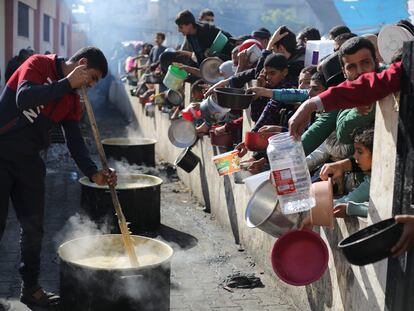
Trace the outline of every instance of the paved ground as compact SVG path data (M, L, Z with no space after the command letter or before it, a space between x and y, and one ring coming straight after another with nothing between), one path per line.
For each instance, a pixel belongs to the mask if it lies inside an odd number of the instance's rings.
M172 263L171 292L171 310L296 310L292 303L276 288L269 284L273 275L262 274L260 267L253 262L247 251L239 251L231 235L223 230L209 215L202 211L203 207L193 198L183 184L178 181L167 180L161 171L165 181L162 187L162 225L159 238L169 241L175 251ZM87 233L85 228L91 225L74 217L80 206L80 187L77 181L80 175L73 163L60 145L49 152L48 160L45 235L42 258L41 284L49 290L59 291L59 265L56 253L57 247L65 240L73 238L73 234L68 234L68 230L76 227L82 231L76 235ZM19 227L11 207L6 232L0 243L0 298L7 298L12 306L11 310L29 310L18 301L20 290L20 277L17 271L19 263ZM227 291L220 285L226 277L238 271L245 273L253 273L260 278L266 287L250 289L236 289L232 292ZM98 120L102 133L102 137L109 137L115 133L120 134L126 132L124 121L112 110L110 120L101 116ZM67 221L71 217L72 222Z

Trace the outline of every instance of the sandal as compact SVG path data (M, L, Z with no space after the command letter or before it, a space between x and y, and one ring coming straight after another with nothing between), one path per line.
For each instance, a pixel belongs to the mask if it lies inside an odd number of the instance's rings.
M25 304L29 307L38 307L55 309L58 307L60 298L59 296L51 292L47 292L43 290L40 286L35 286L29 289L23 288L20 298L20 301Z

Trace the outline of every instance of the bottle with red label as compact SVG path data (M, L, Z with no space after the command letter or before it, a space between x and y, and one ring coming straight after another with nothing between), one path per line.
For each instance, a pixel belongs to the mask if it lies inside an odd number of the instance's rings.
M311 181L310 176L306 162L304 151L301 142L296 140L287 133L280 133L269 138L269 144L267 149L267 153L271 169L271 176L276 189L280 205L284 214L288 214L301 212L309 210L315 206L315 200L311 192Z

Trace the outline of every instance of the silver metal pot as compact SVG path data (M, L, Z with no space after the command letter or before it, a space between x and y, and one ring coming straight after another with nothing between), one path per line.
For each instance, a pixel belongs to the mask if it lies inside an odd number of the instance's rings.
M275 237L279 237L292 228L296 226L301 222L302 218L301 214L295 214L283 215L278 200L275 188L267 179L256 189L249 201L247 207L245 214L245 220L248 226L252 228L257 228Z
M175 106L177 106L181 105L184 100L184 98L182 94L178 91L171 89L170 88L167 92L167 98L170 103Z
M193 123L189 121L182 119L177 119L172 122L168 130L168 136L171 143L175 146L179 148L186 148L192 146L196 142L197 138L196 129Z

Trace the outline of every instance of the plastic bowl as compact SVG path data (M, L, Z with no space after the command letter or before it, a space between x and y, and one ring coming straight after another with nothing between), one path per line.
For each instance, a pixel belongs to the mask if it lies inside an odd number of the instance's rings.
M301 230L291 230L283 235L275 242L271 255L271 262L274 271L279 278L290 285L299 286L307 285L317 280L323 275L327 268L329 259L329 255L327 247L322 238L316 233L306 229Z
M219 54L222 51L224 47L227 43L228 42L228 38L224 35L222 31L219 31L219 32L213 42L209 49L208 53L211 57L212 56Z

